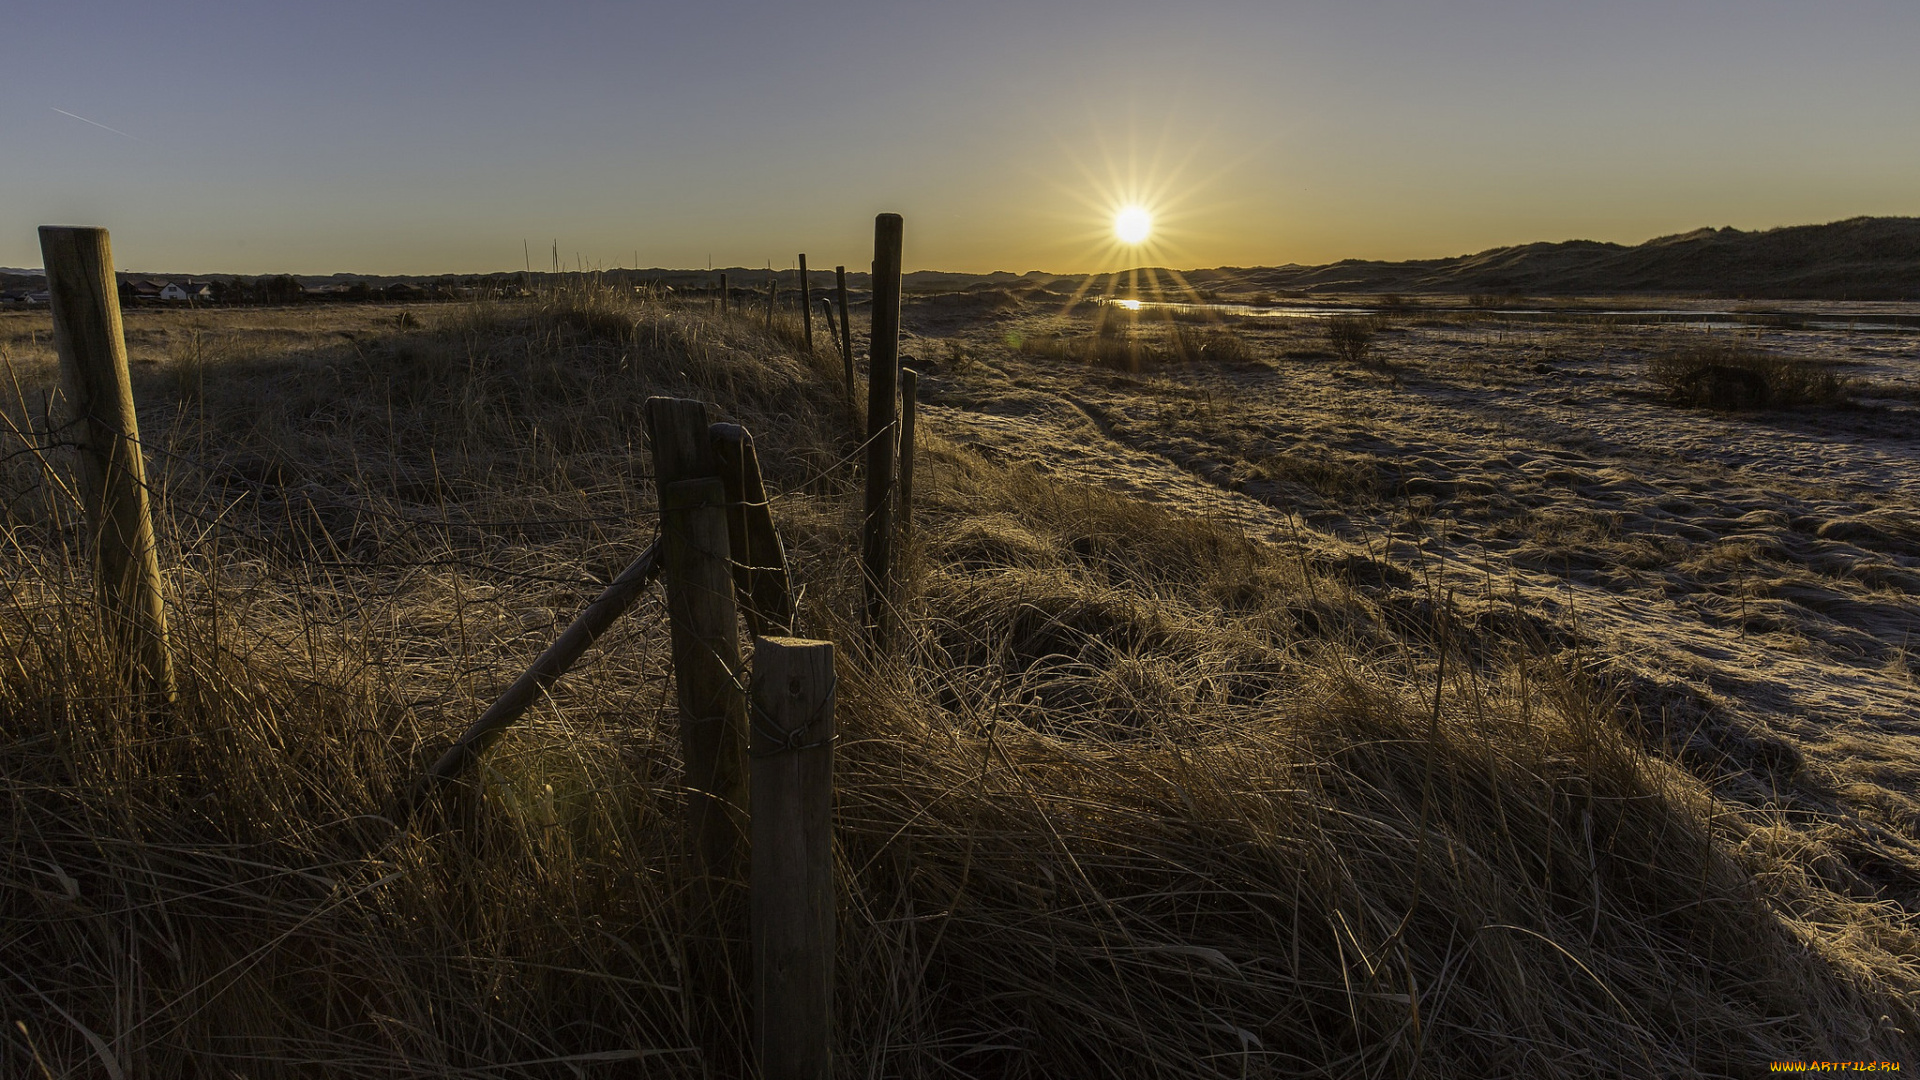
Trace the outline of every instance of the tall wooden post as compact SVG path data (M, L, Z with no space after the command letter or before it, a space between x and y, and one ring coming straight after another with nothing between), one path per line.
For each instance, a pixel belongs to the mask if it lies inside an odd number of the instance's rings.
M747 726L728 531L725 490L710 446L703 402L657 397L646 402L662 522L664 575L686 774L689 843L703 872L724 879L736 878L749 805L745 764Z
M872 289L863 560L866 594L865 626L869 642L884 653L890 646L892 588L892 504L896 444L895 415L903 235L903 220L899 214L883 213L876 218Z
M39 231L64 391L74 442L78 445L84 510L92 542L96 587L109 649L124 662L124 674L135 694L171 703L175 695L156 545L130 382L118 292L107 230L101 228L42 226Z
M918 373L914 369L902 367L900 374L901 419L899 447L899 472L897 506L899 543L903 560L911 557L912 515Z
M798 257L803 320L808 350L812 351L814 345L811 309L812 295L808 276L806 255L802 252Z
M832 771L835 697L832 643L793 638L765 637L755 640L751 696L755 720L752 733L752 821L750 917L755 993L754 1045L763 1080L827 1080L833 1075L831 1011L835 949L835 899L832 841Z
M854 395L854 363L851 348L851 329L846 268L842 265L836 267L836 284L840 323L840 339L844 365L847 393L850 403Z

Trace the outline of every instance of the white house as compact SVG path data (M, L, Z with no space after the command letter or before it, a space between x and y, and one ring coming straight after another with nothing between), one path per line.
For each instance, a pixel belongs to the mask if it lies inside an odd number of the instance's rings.
M158 293L160 300L177 301L193 300L198 301L209 301L213 298L209 283L188 281L181 283L170 282Z

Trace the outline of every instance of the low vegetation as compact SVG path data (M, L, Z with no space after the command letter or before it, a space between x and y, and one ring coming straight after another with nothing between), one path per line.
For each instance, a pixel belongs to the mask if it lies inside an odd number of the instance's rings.
M1776 355L1723 336L1658 354L1647 361L1647 377L1672 403L1682 406L1724 410L1787 409L1829 405L1844 401L1850 385L1827 364L1815 360Z
M45 341L9 336L11 445L0 458L7 596L0 605L1 1007L19 1025L0 1046L4 1075L463 1077L742 1074L743 1005L689 992L691 869L680 854L678 748L661 605L647 601L489 755L480 785L413 830L396 829L391 808L421 768L649 538L654 510L638 404L656 392L704 398L755 434L801 585L803 630L846 643L859 593L857 447L834 356L763 320L579 290L369 325L364 316L192 338L135 371L162 529L182 698L169 716L140 715L106 676L57 429L39 417L54 374ZM840 871L839 1046L845 1075L1138 1076L1748 1076L1771 1059L1900 1058L1920 1028L1920 937L1902 908L1828 883L1785 827L1737 810L1650 738L1665 705L1616 679L1515 598L1391 600L1368 584L1402 571L1358 557L1331 564L1235 528L984 456L927 422L906 647L891 661L840 650L837 846ZM1233 334L1027 337L1025 353L1093 362L1227 359ZM1300 450L1267 459L1274 478L1338 494L1383 483L1363 461Z
M1201 363L1246 364L1255 362L1256 352L1246 339L1227 326L1216 323L1193 324L1193 320L1171 314L1150 320L1131 315L1120 317L1102 312L1089 333L1059 332L1028 335L1021 338L1020 351L1028 355L1085 362L1094 366L1135 373L1162 367Z
M1382 325L1376 317L1344 315L1328 317L1325 326L1326 345L1336 358L1347 364L1358 366L1372 361L1374 366L1384 368L1384 362L1378 360L1375 345Z

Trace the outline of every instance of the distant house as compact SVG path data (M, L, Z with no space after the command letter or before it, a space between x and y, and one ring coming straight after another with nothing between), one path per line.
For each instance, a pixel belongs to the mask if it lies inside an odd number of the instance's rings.
M396 282L385 287L379 291L383 297L392 300L412 300L421 298L425 295L425 291L419 287L406 282Z
M210 284L205 282L168 282L157 295L159 299L167 301L212 301L213 295Z
M166 283L149 279L127 279L122 285L124 298L135 300L158 300L166 287Z

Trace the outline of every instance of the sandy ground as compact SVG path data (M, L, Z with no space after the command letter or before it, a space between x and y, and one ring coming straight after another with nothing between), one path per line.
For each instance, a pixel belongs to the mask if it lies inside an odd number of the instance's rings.
M1412 611L1450 592L1467 625L1525 624L1534 643L1568 655L1637 712L1650 734L1735 798L1758 809L1913 839L1920 812L1920 334L1896 329L1768 330L1745 335L1758 347L1835 362L1860 384L1853 406L1814 411L1735 414L1678 410L1652 395L1643 360L1705 331L1681 326L1509 323L1415 315L1395 317L1379 342L1388 371L1353 368L1328 355L1316 320L1243 319L1232 328L1256 347L1249 363L1201 364L1130 374L1023 354L1009 344L1019 335L1072 328L1078 319L1026 312L973 321L910 307L929 429L986 453L1235 523L1318 564L1343 566L1382 606Z

